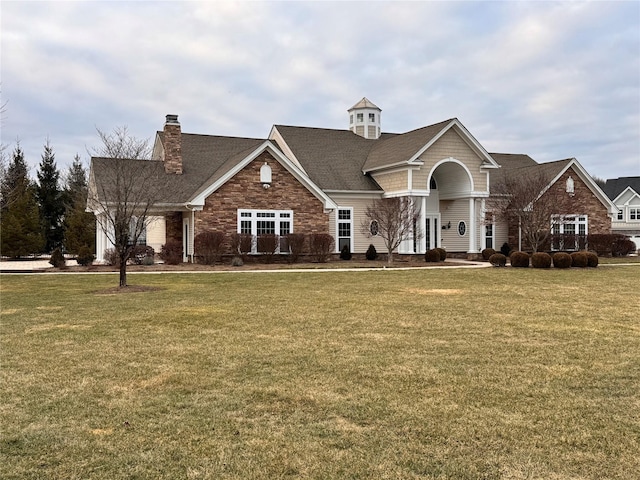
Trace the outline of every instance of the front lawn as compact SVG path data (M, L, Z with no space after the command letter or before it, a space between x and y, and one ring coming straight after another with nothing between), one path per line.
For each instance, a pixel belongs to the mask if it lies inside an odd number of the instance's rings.
M402 271L150 274L129 274L130 285L146 287L118 294L116 275L5 275L1 276L0 413L0 479L275 479L279 478L356 479L629 479L640 471L640 266L610 266L593 269L451 269Z

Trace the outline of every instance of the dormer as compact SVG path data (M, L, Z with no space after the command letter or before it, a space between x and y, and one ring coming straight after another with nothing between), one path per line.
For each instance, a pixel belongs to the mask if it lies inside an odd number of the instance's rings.
M380 137L381 131L381 110L374 104L365 97L348 110L349 118L349 129L356 134L364 138L371 139L376 139Z

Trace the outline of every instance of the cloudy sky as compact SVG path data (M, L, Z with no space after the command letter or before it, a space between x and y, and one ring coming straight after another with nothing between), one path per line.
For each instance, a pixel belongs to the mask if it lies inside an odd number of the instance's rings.
M108 131L125 124L135 137L152 139L168 113L178 114L183 132L265 138L273 124L347 129L347 109L365 96L382 108L383 132L404 132L456 116L489 152L528 153L540 163L575 156L592 175L604 178L640 175L640 1L567 2L150 2L16 2L3 0L1 8L1 93L5 111L2 116L2 143L12 150L18 138L34 175L47 137L63 171L77 153L88 163L87 148L98 146L96 127Z

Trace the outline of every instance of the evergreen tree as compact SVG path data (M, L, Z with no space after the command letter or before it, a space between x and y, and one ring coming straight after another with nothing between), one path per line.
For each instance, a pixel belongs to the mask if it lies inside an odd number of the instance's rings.
M37 197L40 208L40 215L42 228L45 241L44 249L46 253L51 253L54 249L62 246L63 236L63 223L64 207L62 191L60 188L60 174L57 168L55 160L55 156L52 148L47 140L44 146L44 150L37 174L38 180Z
M1 238L0 243L0 248L2 256L17 257L22 257L40 252L44 244L40 223L39 212L35 194L35 189L28 176L28 170L22 149L18 145L14 151L11 161L7 169L7 173L2 182L2 213L0 221Z
M69 168L66 178L64 191L65 199L65 218L64 222L65 230L65 247L69 253L78 255L83 247L87 247L91 252L95 251L96 220L93 213L85 211L88 191L87 173L80 159L79 155L76 155L72 164Z

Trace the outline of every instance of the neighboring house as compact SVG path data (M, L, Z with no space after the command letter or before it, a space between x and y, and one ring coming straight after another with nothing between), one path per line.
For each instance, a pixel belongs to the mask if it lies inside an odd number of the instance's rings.
M607 179L603 189L616 206L618 210L613 220L612 227L612 233L624 234L630 237L634 242L638 250L640 250L640 177L637 176L633 177L622 177L614 179Z
M146 242L157 250L168 240L182 241L184 261L194 260L194 236L208 230L235 233L285 235L289 233L329 233L334 237L336 254L346 245L353 253L364 253L370 244L384 252L383 240L369 232L365 211L374 199L406 197L419 207L420 215L414 229L420 234L403 242L398 249L399 254L421 254L434 247L442 247L453 253L475 256L486 247L497 247L510 236L507 227L486 222L491 176L502 167L509 168L508 155L489 153L456 118L400 134L381 133L381 109L364 98L349 110L349 129L343 130L274 125L267 139L226 137L182 133L177 115L167 115L164 129L156 134L152 158L166 173L169 183L164 200L156 207L154 221L146 231ZM557 174L550 189L571 177L578 205L572 210L589 231L608 231L615 208L575 159L557 162ZM96 258L102 261L104 250L109 247L105 233L98 222ZM104 167L105 159L92 159L92 180Z

